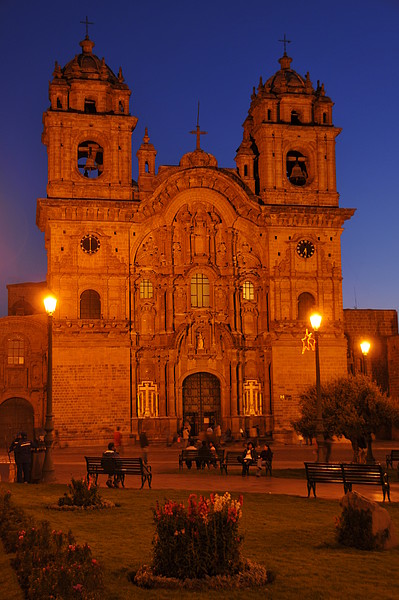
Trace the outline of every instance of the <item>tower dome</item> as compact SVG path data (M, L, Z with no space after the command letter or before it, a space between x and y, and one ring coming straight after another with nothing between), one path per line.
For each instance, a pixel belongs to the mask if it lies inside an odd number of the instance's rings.
M284 51L284 55L279 60L281 68L272 76L267 80L264 86L262 86L265 92L277 94L286 93L311 93L313 89L308 77L305 79L294 70L291 67L292 58L290 57Z

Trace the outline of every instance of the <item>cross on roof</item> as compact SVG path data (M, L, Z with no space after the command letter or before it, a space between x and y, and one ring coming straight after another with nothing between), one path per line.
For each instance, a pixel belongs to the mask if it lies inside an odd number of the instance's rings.
M197 136L196 143L196 150L200 150L200 136L208 133L204 131L200 131L199 118L199 109L200 103L198 102L197 122L196 128L195 132L194 130L189 132L190 134L194 134Z
M283 43L284 45L284 54L286 54L286 45L289 43L291 43L291 40L289 40L286 38L286 34L284 32L284 38L282 40L278 40L278 41Z
M91 22L89 21L87 15L85 21L80 21L81 24L85 24L86 28L86 38L89 38L88 27L90 25L94 25L94 22Z

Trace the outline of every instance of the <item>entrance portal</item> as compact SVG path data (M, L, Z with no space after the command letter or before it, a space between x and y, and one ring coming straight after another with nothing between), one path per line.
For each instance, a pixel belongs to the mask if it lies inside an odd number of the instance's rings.
M26 399L13 397L3 402L0 406L0 447L8 449L17 433L23 431L27 433L28 439L33 439L34 429L34 412L32 406Z
M183 383L183 423L187 421L191 424L191 435L198 435L200 431L206 430L208 426L214 426L220 423L221 410L220 391L220 382L218 378L210 373L200 372L186 377Z

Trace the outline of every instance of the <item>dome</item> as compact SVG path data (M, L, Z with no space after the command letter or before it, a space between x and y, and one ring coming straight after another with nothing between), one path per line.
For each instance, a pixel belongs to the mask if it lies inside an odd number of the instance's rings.
M309 86L308 77L306 80L295 71L290 68L292 60L285 52L283 57L278 60L282 68L268 79L263 88L266 92L278 94L283 93L309 93Z
M117 77L109 67L105 63L104 58L100 59L92 52L95 43L86 36L84 40L80 42L82 53L76 56L59 72L54 73L55 77L62 77L68 80L75 79L105 80L114 84L123 83L123 78L121 74Z
M180 163L180 167L184 168L199 167L217 167L218 165L216 158L211 154L208 153L201 149L197 149L192 152L187 153L181 158Z

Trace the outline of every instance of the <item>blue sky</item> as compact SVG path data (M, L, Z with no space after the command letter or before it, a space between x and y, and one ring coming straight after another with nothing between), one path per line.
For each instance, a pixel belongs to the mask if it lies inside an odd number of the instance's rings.
M399 82L397 63L399 55L399 0L337 0L329 3L312 0L276 2L252 0L150 1L120 0L116 2L84 0L64 2L43 0L39 2L0 0L0 54L2 58L0 108L0 317L7 313L7 283L44 280L46 272L44 236L35 225L36 199L46 195L47 163L46 148L41 144L42 114L48 107L48 85L56 60L63 66L80 51L79 42L86 32L81 22L87 15L94 25L90 27L90 36L96 44L94 50L116 73L121 65L124 77L132 92L131 111L140 120L133 135L133 177L137 174L136 153L147 125L151 141L157 150L157 164L177 164L183 154L195 147L195 138L187 133L195 127L198 99L201 107L200 126L209 133L201 141L202 147L216 156L220 167L234 167L235 152L242 139L242 124L247 114L252 89L262 75L264 81L279 68L278 59L284 51L280 40L285 32L289 40L288 53L293 59L292 67L304 76L307 70L314 85L320 79L334 103L333 123L343 130L337 141L337 182L341 206L357 209L354 217L346 224L342 239L344 308L399 308L398 258L399 254L398 140Z

